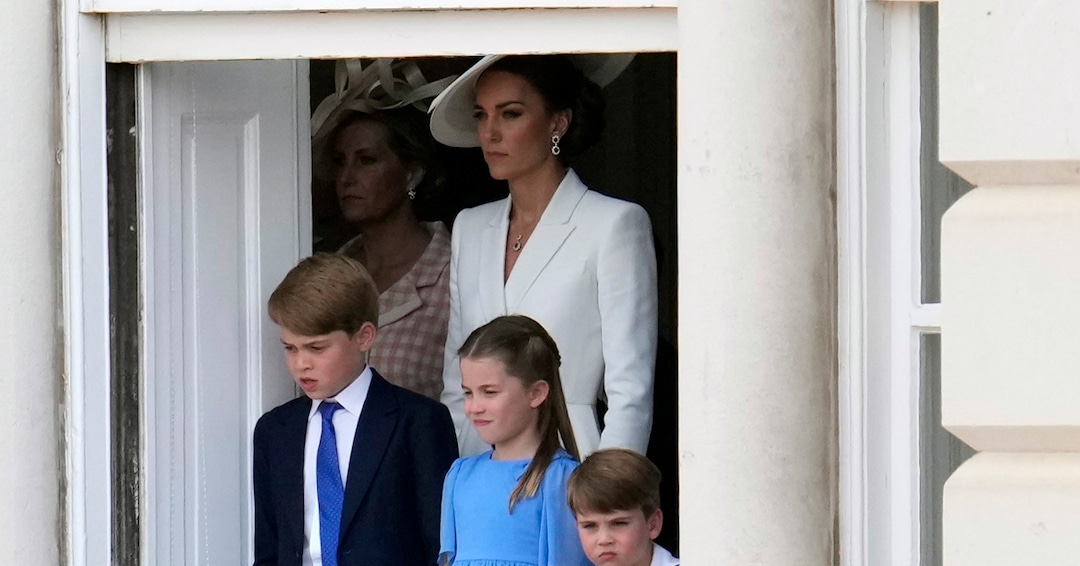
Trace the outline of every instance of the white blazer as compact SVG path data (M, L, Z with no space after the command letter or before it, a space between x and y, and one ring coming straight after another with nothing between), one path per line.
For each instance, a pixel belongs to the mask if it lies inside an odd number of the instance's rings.
M543 213L504 285L505 244L509 225L510 198L464 210L457 216L452 233L450 288L451 309L445 355L443 400L454 418L463 457L487 450L464 415L458 349L473 330L503 314L524 314L540 322L556 341L561 355L561 376L575 437L582 457L600 448L621 447L645 453L651 428L653 381L657 335L657 280L654 246L648 214L639 206L590 191L570 169ZM595 405L602 392L608 406L603 434L599 430Z

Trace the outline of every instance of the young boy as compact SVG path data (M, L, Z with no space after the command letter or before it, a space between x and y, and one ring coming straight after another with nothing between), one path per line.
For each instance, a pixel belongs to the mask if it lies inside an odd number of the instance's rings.
M328 566L346 565L391 566L436 564L439 545L440 502L443 478L457 455L455 432L448 410L437 402L389 383L366 363L366 355L375 343L378 300L375 284L359 262L342 256L318 254L302 261L288 273L269 299L269 315L280 329L287 365L296 383L307 394L262 415L254 431L254 524L255 565Z
M657 467L645 457L633 451L622 449L605 449L593 453L570 475L567 488L568 502L576 517L579 536L586 555L596 566L678 566L679 562L671 553L653 542L661 531L663 519L660 504L659 490L661 474Z

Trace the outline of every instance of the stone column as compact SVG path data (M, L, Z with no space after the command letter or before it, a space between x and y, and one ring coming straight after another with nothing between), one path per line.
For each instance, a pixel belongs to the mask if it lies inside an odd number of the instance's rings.
M684 563L824 566L834 563L835 509L836 257L834 187L834 42L831 3L826 0L679 0L678 95L679 131L679 244L681 545Z
M56 152L59 133L58 100L55 95L58 79L55 2L21 2L7 5L0 23L0 62L5 78L0 83L0 237L4 249L0 272L0 378L0 519L0 563L34 566L53 566L60 563L61 550L60 493L61 446L60 421L61 345L59 323L60 210Z
M978 186L947 212L943 224L942 267L943 349L942 420L946 428L981 452L958 469L946 484L944 498L944 557L946 566L1044 565L1075 564L1080 553L1080 422L1080 96L1080 33L1080 4L1067 0L1032 3L1015 0L954 0L940 5L941 161Z

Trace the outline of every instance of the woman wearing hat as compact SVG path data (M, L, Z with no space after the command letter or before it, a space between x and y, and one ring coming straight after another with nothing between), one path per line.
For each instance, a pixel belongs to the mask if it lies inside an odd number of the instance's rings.
M561 373L574 434L583 456L599 448L622 447L645 453L651 426L657 315L656 269L650 220L642 207L589 190L565 162L597 141L603 126L603 102L598 85L612 81L631 60L627 55L487 56L459 78L432 103L431 131L438 142L459 147L480 146L492 177L508 181L510 195L505 199L462 211L454 223L450 280L451 311L447 337L442 399L454 417L463 456L485 451L470 421L497 419L497 415L467 414L456 352L471 331L498 316L512 313L528 315L541 323L554 337L562 354ZM595 404L603 394L608 407L601 433Z
M371 275L379 292L379 340L369 354L369 362L391 382L437 400L442 390L443 353L449 310L450 233L441 222L421 222L414 206L430 195L436 184L434 145L425 123L425 107L417 110L411 103L401 104L402 96L417 102L416 92L434 94L422 79L411 85L402 81L390 88L380 82L394 77L395 66L411 65L406 61L377 60L364 69L354 61L339 61L339 71L355 64L346 82L339 81L339 91L329 97L315 114L315 148L323 158L323 173L330 173L342 215L355 234L338 251L362 262Z

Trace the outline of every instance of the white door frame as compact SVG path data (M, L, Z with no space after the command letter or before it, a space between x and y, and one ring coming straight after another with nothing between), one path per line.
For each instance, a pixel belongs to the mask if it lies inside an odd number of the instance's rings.
M940 305L921 305L920 179L921 131L919 2L840 0L836 1L838 229L839 461L840 556L842 566L919 566L920 556L920 399L919 334L941 332Z
M674 51L678 45L674 1L641 3L618 0L596 2L609 8L581 9L432 11L404 9L336 15L343 21L369 21L376 16L398 27L367 26L364 36L370 43L358 43L356 34L345 36L349 26L329 26L320 37L304 36L313 42L283 55L276 50L282 43L281 29L304 30L304 26L280 27L282 14L84 14L98 3L91 0L61 0L59 5L63 123L60 152L63 231L63 313L66 375L64 427L67 518L66 563L76 566L111 563L111 491L108 236L105 103L105 64L107 60L136 62L217 58L300 58L326 56L437 54L449 55L521 50L522 16L528 12L536 50L583 51ZM433 29L461 29L462 22L475 22L482 17L486 27L500 21L513 21L509 35L466 34L484 39L470 42L466 52L459 49L462 34L449 43L446 36L428 33ZM237 19L254 22L253 29L266 30L258 22L273 20L275 32L237 39ZM573 21L595 22L599 27L589 33L567 34L565 27ZM219 37L193 43L183 35L198 22L202 38L215 29ZM203 44L232 45L216 53L202 51ZM292 13L293 18L312 18L310 14ZM629 21L636 33L624 33ZM151 37L137 32L153 28ZM402 35L415 40L402 44ZM118 6L120 1L100 3Z
M59 16L62 122L61 145L57 155L61 172L63 324L64 328L64 429L67 524L66 563L74 565L111 563L111 523L110 415L109 306L105 99L105 48L102 18L79 13L78 0L60 0Z

